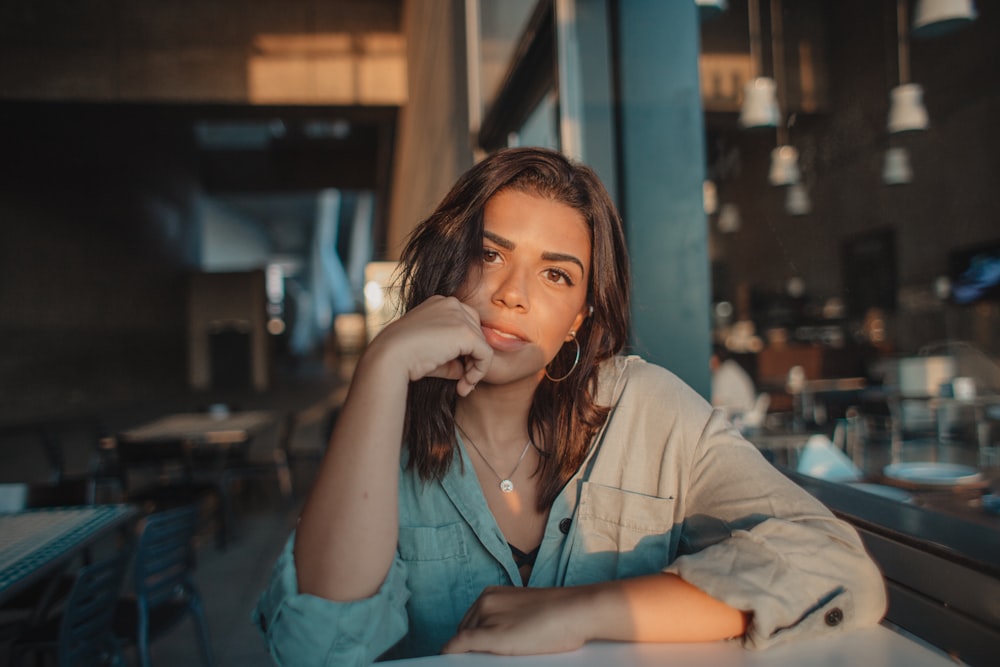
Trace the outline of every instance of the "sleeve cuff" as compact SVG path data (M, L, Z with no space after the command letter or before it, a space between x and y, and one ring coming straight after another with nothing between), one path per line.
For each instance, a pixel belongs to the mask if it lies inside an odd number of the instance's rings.
M275 566L269 586L260 597L252 618L264 636L271 654L278 665L317 665L330 666L370 664L406 634L407 626L405 607L409 594L405 584L404 565L396 558L379 590L372 597L350 602L337 602L298 592L293 550L294 535L286 545Z
M878 623L885 611L886 600L884 583L881 574L860 545L844 544L833 538L816 541L816 528L770 519L750 531L736 530L728 538L697 553L680 557L663 571L673 573L717 599L739 610L753 614L742 643L749 648L764 648L795 637L837 633Z

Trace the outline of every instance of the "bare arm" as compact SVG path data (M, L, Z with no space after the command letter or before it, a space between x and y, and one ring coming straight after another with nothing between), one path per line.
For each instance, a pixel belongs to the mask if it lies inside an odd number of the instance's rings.
M466 395L485 373L493 353L483 338L476 313L453 298L433 297L392 324L373 340L360 360L346 401L297 528L295 547L295 562L300 592L345 602L372 596L384 580L394 557L398 531L398 471L408 383L429 376L456 379L460 395Z
M557 652L572 650L591 640L654 642L684 642L709 641L741 636L747 627L749 615L720 602L673 574L654 574L634 578L575 587L537 589L508 587L487 589L468 612L455 636L444 648L445 653L475 651L514 655Z

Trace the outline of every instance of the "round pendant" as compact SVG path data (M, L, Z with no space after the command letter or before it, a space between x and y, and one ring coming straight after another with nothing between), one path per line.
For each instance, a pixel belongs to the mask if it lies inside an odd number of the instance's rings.
M500 482L500 487L501 491L505 493L509 493L513 491L514 487L513 483L510 479L505 479Z

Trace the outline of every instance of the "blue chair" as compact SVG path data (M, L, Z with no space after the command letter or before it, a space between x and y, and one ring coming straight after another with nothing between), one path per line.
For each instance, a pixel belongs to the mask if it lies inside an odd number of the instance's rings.
M27 631L11 644L11 664L17 667L28 653L55 653L59 667L78 667L82 665L125 665L118 642L112 628L112 622L126 570L128 553L123 549L111 558L80 568L62 613Z
M193 541L198 521L198 506L191 505L152 514L147 517L136 547L134 570L134 594L120 598L114 618L114 631L119 640L127 646L135 646L142 667L150 667L149 643L190 616L195 623L204 661L208 667L212 667L213 661L209 634L201 598L193 580L194 556Z

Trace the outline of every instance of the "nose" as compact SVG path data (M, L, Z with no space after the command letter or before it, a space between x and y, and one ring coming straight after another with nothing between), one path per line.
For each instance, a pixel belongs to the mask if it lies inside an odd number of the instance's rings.
M492 301L496 304L525 311L529 309L529 301L527 290L527 277L521 272L511 267L497 275L497 282L493 290Z

